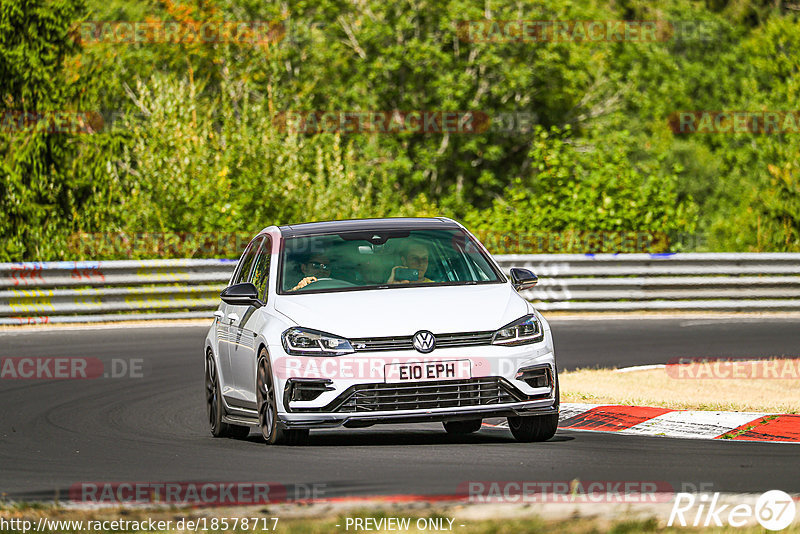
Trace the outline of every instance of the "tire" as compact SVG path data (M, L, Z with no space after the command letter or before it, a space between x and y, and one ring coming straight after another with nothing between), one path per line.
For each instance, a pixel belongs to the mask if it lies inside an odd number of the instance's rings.
M559 419L559 413L554 414L531 416L508 417L509 428L516 439L521 442L541 442L546 441L553 437L557 430ZM555 399L553 407L558 410L560 406L560 389L557 373L555 379L556 384L555 391Z
M509 428L516 439L521 442L540 442L545 441L551 438L555 435L558 424L558 414L550 415L527 416L513 417L508 417Z
M482 419L473 419L475 420L451 421L447 421L443 422L444 429L449 434L461 435L474 433L480 430L482 423Z
M268 355L266 349L262 347L259 353L256 382L256 386L258 409L259 426L262 436L268 445L276 445L280 444L291 445L303 445L307 442L309 434L308 429L283 429L278 423L277 404L275 398L275 389Z
M248 436L250 428L246 426L233 425L223 422L223 406L219 384L219 379L215 363L212 352L209 350L206 355L205 374L205 382L207 417L213 437L227 437L231 438L242 439Z

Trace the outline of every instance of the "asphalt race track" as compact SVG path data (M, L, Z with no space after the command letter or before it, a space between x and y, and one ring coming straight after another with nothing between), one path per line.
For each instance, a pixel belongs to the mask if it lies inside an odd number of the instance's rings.
M559 370L590 367L621 367L665 363L674 358L685 357L712 357L755 358L781 356L800 356L800 318L787 319L773 318L730 318L724 319L685 318L681 319L569 320L551 319Z
M254 433L248 440L212 439L207 429L203 396L202 342L206 326L161 327L8 331L0 332L0 357L81 356L104 360L143 358L143 378L79 380L0 380L0 491L12 498L51 500L66 497L71 485L86 482L245 481L324 485L324 496L408 494L451 495L466 481L558 481L583 480L668 482L675 490L704 486L708 491L757 492L774 489L800 493L799 445L673 439L568 431L560 431L549 443L518 444L505 429L487 429L465 438L446 435L439 424L392 426L312 432L309 447L267 447ZM759 356L800 355L800 319L686 319L552 320L560 368L662 363L679 356Z

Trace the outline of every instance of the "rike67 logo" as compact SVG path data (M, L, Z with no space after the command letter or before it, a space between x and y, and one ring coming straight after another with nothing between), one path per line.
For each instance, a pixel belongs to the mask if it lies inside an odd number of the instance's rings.
M720 504L720 492L695 494L691 493L677 493L667 525L672 526L676 524L682 526L704 527L715 526L721 527L725 525L736 527L741 527L753 522L753 518L764 528L771 531L779 531L789 526L795 518L796 512L796 505L791 496L780 490L770 490L759 496L755 504L741 503L735 504L731 503Z

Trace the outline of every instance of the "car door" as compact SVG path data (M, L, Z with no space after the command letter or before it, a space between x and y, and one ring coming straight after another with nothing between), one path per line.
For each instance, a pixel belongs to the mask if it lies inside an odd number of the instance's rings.
M247 307L227 304L223 302L215 316L218 322L217 327L217 335L219 351L221 390L226 399L235 399L241 396L236 392L235 373L231 364L231 353L237 342L237 332L239 321ZM248 281L251 269L261 242L261 238L255 238L246 248L229 285Z
M248 408L254 408L255 398L255 368L256 364L255 327L257 307L252 305L242 305L230 306L227 316L229 320L230 337L229 352L231 368L235 390L230 393L232 404ZM268 273L263 272L264 267L269 268L270 236L262 236L253 242L255 252L249 274L239 282L253 282L258 289L260 283L268 279ZM264 301L259 288L260 300Z

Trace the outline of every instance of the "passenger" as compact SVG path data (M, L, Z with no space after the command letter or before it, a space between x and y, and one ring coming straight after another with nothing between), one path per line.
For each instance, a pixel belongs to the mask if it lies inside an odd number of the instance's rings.
M396 271L401 268L418 270L418 280L414 281L415 283L424 282L434 282L425 276L428 267L429 255L428 249L426 245L417 241L412 241L405 249L401 256L402 265L398 265L392 268L391 275L386 283L410 283L410 280L400 280L396 279Z
M329 278L331 273L330 261L324 253L314 253L305 261L300 264L300 268L304 276L290 291L295 291L304 287L316 281L321 278Z

